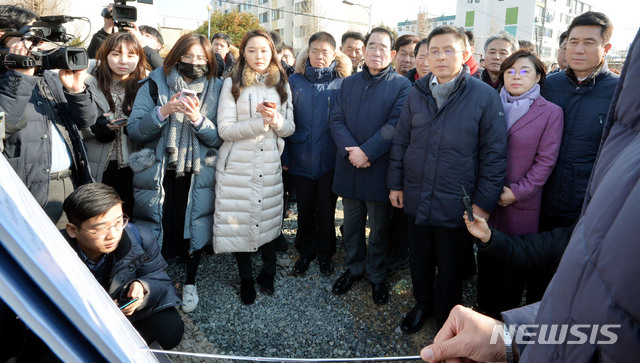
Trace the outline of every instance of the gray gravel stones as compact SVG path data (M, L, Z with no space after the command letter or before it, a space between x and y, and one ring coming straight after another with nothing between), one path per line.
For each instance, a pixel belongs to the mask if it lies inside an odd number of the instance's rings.
M419 356L420 349L432 341L435 334L435 321L430 318L420 332L412 335L402 334L398 326L404 316L413 306L409 269L399 270L387 280L390 291L390 303L379 307L372 302L370 283L365 279L356 283L351 291L341 296L331 294L331 286L345 269L342 239L338 238L338 251L334 259L334 273L327 277L321 275L315 260L303 277L295 277L290 273L297 256L293 246L297 215L284 221L284 232L289 244L289 251L278 254L274 296L258 293L255 303L246 307L239 299L239 279L235 260L231 254L216 255L203 253L196 283L201 301L194 312L182 315L185 321L185 335L180 345L173 350L188 352L250 356L304 358L320 358L402 356ZM184 264L171 261L168 271L180 295L184 279ZM475 281L465 283L464 298L468 306L475 302ZM192 357L170 356L176 362L204 362L213 360ZM261 259L258 253L253 257L254 277L260 272ZM342 223L340 206L336 216L336 227Z

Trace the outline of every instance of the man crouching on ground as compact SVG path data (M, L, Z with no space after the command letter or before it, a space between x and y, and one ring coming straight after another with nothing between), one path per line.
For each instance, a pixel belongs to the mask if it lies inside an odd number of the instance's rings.
M160 254L160 248L150 231L133 225L122 211L122 201L114 188L102 183L85 184L78 188L65 199L63 207L69 221L61 232L81 259L118 306L122 306L132 299L139 298L122 310L148 345L156 341L165 349L172 349L180 343L184 330L184 323L174 306L181 305L165 269L167 264Z

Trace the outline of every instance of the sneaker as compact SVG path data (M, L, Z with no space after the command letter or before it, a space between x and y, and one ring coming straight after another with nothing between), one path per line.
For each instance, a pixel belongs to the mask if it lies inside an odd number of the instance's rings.
M194 285L185 285L183 289L182 298L183 306L182 304L182 309L185 313L189 313L193 311L197 306L199 299L197 292L197 287Z

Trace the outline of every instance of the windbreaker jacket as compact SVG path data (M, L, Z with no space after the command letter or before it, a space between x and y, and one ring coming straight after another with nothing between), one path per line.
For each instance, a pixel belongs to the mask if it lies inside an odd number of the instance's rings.
M316 180L335 169L336 148L329 129L329 123L330 109L335 105L337 94L344 77L348 77L352 70L352 63L346 55L338 52L334 61L329 67L321 68L315 68L310 65L307 52L307 48L299 53L296 73L289 78L293 98L294 116L296 130L294 134L286 139L285 152L282 159L284 165L289 165L289 174L301 176Z
M109 256L111 266L107 286L103 286L111 298L122 301L127 299L127 295L132 282L139 281L146 292L142 305L129 317L130 321L138 321L146 318L162 310L179 305L181 301L176 294L172 282L165 271L167 264L161 255L161 249L150 230L129 223L125 228L118 246ZM77 240L69 237L64 229L62 233L76 253L80 253Z
M564 113L564 128L562 141L556 165L544 189L543 194L542 210L549 215L575 219L579 216L584 198L587 185L596 157L608 111L619 77L610 71L605 63L594 77L585 83L578 86L567 74L566 70L548 76L541 94L549 101L561 107Z
M579 330L589 337L581 344L568 344L567 340L576 341L581 337L567 334L568 339L560 344L528 344L519 362L632 362L640 356L640 332L637 325L640 320L640 265L637 261L640 257L640 224L637 219L640 212L640 119L640 100L637 93L637 85L640 80L640 31L630 48L622 74L613 99L603 137L603 141L585 198L584 209L554 277L547 289L536 315L534 324L570 324L569 327L584 324ZM522 322L518 309L503 314L512 315L514 323ZM608 336L603 334L603 324L613 324L608 329ZM595 326L596 334L591 334Z
M160 122L155 109L165 104L173 94L167 85L162 67L152 71L138 92L127 125L128 136L131 140L142 144L142 149L130 155L129 164L134 173L133 181L134 193L134 216L136 223L152 230L161 245L163 239L162 221L164 196L163 181L166 168L166 143L168 118ZM221 81L216 78L211 78L207 99L200 101L210 104L208 114L203 114L204 120L199 129L194 130L199 141L201 168L199 174L192 174L189 196L185 217L184 238L190 240L190 252L200 249L212 241L212 232L214 200L215 176L214 160L217 149L221 142L218 136L217 117L217 105ZM156 105L150 92L150 82L155 82L158 92Z
M0 112L5 112L6 137L3 141L4 145L3 154L39 204L44 207L48 201L52 148L51 139L52 131L51 126L55 124L63 136L73 162L71 167L76 183L83 184L91 181L85 147L79 129L93 125L96 119L96 110L89 87L83 93L71 94L63 90L58 74L47 70L41 77L28 76L11 69L0 75ZM38 79L46 83L56 105L55 110L39 91Z
M330 122L330 129L337 147L336 165L332 190L336 194L345 198L378 202L388 202L389 191L386 186L386 174L389 163L389 154L396 124L412 83L407 78L395 72L390 66L373 77L365 65L363 70L345 79L342 84L334 107L331 111ZM356 168L349 160L349 154L344 147L359 146L367 156L372 166L365 168Z
M461 189L463 185L473 203L489 213L493 212L503 187L506 167L507 132L503 108L498 95L491 87L469 75L468 67L464 66L453 92L438 110L429 86L432 73L416 81L410 93L397 126L392 148L388 176L388 185L390 189L404 192L404 211L417 219L415 224L439 226L451 228L464 226L463 217L464 208Z
M244 70L245 87L236 101L231 93L232 78L226 78L221 92L218 119L220 137L224 140L220 150L216 168L217 174L214 225L214 249L215 253L230 252L247 252L256 251L260 246L273 240L281 233L283 210L283 189L280 156L284 148L284 137L290 136L295 131L290 89L287 84L287 100L282 102L275 88L280 76L276 67L271 66L264 80L259 81L257 75L247 66ZM263 118L256 110L256 104L265 100L276 103L279 114L276 126L271 125L265 126Z

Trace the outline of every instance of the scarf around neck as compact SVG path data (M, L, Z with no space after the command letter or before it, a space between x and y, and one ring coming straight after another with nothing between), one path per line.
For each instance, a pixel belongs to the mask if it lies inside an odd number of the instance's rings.
M539 84L535 84L530 90L519 96L511 96L504 86L500 93L500 98L502 102L505 114L507 125L507 131L521 118L527 113L531 105L540 95L540 88Z
M197 175L200 170L200 148L198 139L189 119L182 112L177 112L169 115L169 130L166 145L166 150L168 157L168 168L175 169L176 173L176 177L184 176L184 172L192 172ZM167 84L172 94L177 93L184 89L188 89L196 92L201 102L200 111L202 115L206 114L208 105L203 101L207 99L208 86L210 82L205 77L201 77L187 84L184 79L179 73L176 66L169 73L166 78Z

